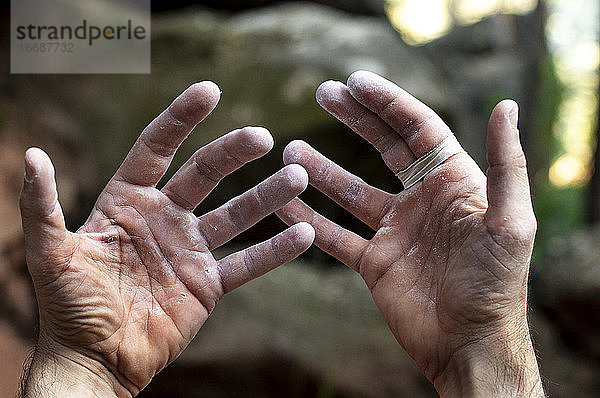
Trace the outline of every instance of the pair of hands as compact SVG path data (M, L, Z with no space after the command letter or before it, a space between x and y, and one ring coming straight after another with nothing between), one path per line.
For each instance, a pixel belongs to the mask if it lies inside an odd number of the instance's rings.
M487 140L489 169L486 177L466 153L456 154L411 188L394 195L370 186L326 158L302 141L292 141L283 152L287 166L251 190L199 218L191 212L227 174L270 151L274 142L266 129L249 127L231 132L198 150L160 190L156 186L168 167L177 148L194 127L214 109L220 97L218 86L206 81L189 87L143 131L124 161L100 195L86 223L75 233L67 232L57 195L51 161L40 149L28 149L25 158L26 173L21 203L28 266L35 286L40 314L40 335L24 390L26 396L42 396L49 390L61 396L135 396L163 368L178 357L203 324L219 299L226 293L299 255L313 243L361 274L398 342L405 348L441 395L543 395L526 319L527 278L536 224L531 204L525 160L518 138L516 104L504 100L491 114ZM319 104L378 149L386 165L396 174L452 134L442 120L429 108L392 83L370 72L355 72L346 83L324 82L316 92ZM297 197L310 183L376 231L368 241L322 217ZM290 227L273 238L217 261L210 252L274 211Z

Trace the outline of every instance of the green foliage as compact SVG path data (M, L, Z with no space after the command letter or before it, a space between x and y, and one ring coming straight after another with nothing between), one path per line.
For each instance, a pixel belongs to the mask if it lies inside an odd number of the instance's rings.
M585 191L580 188L562 188L554 186L548 181L548 171L553 160L564 151L559 137L554 132L554 127L558 117L559 108L564 97L565 88L557 76L556 69L553 59L549 57L539 64L538 76L539 82L537 99L534 112L530 117L535 118L532 124L533 130L534 148L540 148L536 151L537 163L540 168L532 178L533 183L532 190L534 207L538 221L538 231L534 253L534 264L543 264L550 241L554 237L567 235L582 225L585 202Z
M534 125L536 129L535 134L536 140L539 145L546 150L540 152L547 155L541 160L548 168L553 158L562 152L562 146L558 138L554 132L554 126L558 118L558 111L564 96L565 88L557 76L556 67L552 58L548 57L545 61L540 63L538 72L540 81L538 88L538 100L536 104L535 112L532 116L535 120Z
M585 189L581 188L558 188L547 182L534 187L534 207L538 222L538 231L536 239L536 246L534 252L534 264L538 266L542 265L545 260L550 245L553 240L558 237L566 237L583 224L584 219L584 214L583 207L585 203Z

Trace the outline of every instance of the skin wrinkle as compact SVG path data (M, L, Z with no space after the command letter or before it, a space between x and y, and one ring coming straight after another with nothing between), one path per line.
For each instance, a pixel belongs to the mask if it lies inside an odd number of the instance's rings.
M31 270L47 256L49 267L60 265L43 251L63 239L65 252L73 252L70 258L60 259L77 268L70 267L48 288L40 287L40 278L33 272L38 297L48 297L56 286L62 299L39 308L48 321L41 326L54 330L64 329L61 336L52 338L82 352L88 351L87 356L101 358L103 374L115 380L107 385L89 372L79 371L74 377L111 389L121 396L135 394L164 366L178 355L204 322L213 303L200 301L222 295L223 285L220 264L197 243L207 237L199 232L199 220L153 186L166 171L177 142L185 139L184 122L202 119L215 104L218 95L206 86L196 86L155 119L136 142L120 168L99 197L87 221L78 231L77 243L63 237L72 236L61 223L62 211L54 212L48 226L43 226L38 218L50 208L31 208L32 198L42 197L44 203L57 203L55 183L48 178L53 168L48 160L35 153L32 162L44 177L39 192L25 189L23 193L32 212L22 212L24 225L30 229L27 247ZM306 187L306 172L295 165L232 204L236 212L252 206L251 215L238 217L239 221L251 225L279 206L290 200ZM247 250L246 272L235 276L237 284L278 265L277 260L294 258L309 245L313 229L305 226ZM237 139L227 138L211 147L210 156L205 158L208 166L230 162L217 170L223 176L243 164L240 159L254 159L267 152L274 144L267 130L254 128L241 131ZM40 357L32 361L29 386L25 383L25 395L36 396L47 389L56 389L56 395L61 396L69 385L48 377L39 369L64 370ZM183 184L173 188L174 193L192 205L194 201L186 194L202 195L202 188ZM180 169L183 181L192 179L194 171L199 172L192 158ZM215 271L193 276L197 260L207 271L210 267ZM32 245L29 240L41 231L49 233L41 235L40 244ZM190 296L180 303L182 289ZM291 238L298 240L297 245L290 243ZM239 230L223 231L238 234ZM49 348L57 346L48 341ZM196 288L193 295L188 288ZM193 99L196 95L208 97ZM67 320L64 326L59 319Z
M186 286L187 289L190 290L185 281L181 281L175 272L173 264L168 260L164 254L163 249L160 244L157 240L150 226L144 216L133 206L124 206L132 209L137 212L141 219L143 219L145 224L148 228L149 234L151 235L152 239L158 246L158 250L156 253L162 258L165 263L167 263L173 272L173 275ZM211 306L208 302L205 302L205 300L194 295L198 300L203 307L208 311L209 308L214 307L214 305ZM134 244L137 253L140 258L144 257L139 250L138 246ZM150 274L147 275L151 278L154 279ZM143 240L146 241L145 237Z
M123 387L129 391L129 388L125 387L125 383L122 381L124 377L130 385L136 385L122 375L118 374L118 370L111 366L107 366L102 360L95 358L94 359L95 355L86 355L82 353L79 355L83 355L96 361L100 366L104 365L104 367L110 371L111 377L120 383ZM68 361L73 362L79 365L88 369L87 365L81 363L72 358L64 356L56 351L57 350L52 350L52 354L59 356L63 358ZM55 342L66 349L68 348L59 342ZM101 376L94 371L93 373L101 377ZM134 396L137 394L130 393ZM36 347L37 350L40 347ZM49 348L43 348L46 350ZM92 354L91 352L88 354Z
M509 159L501 158L500 160L494 159L487 158L489 169L495 170L505 168L510 170L515 169L527 170L527 162L523 150L514 155ZM522 173L518 173L518 175L522 175Z
M73 239L74 245L65 262L64 261L65 265L60 271L57 277L59 278L67 272L69 271L70 265L72 260L75 253L79 248L79 242L75 239ZM50 280L49 281L39 284L40 288L44 288L48 286L54 282ZM61 242L61 246L69 237L67 233L64 238Z
M494 217L492 222L486 216L486 224L488 232L499 243L501 242L501 238L508 236L513 242L524 243L529 243L535 235L537 228L537 222L534 216L529 216L529 220L518 222L512 222L509 226L510 217L507 215L504 217ZM498 222L498 218L502 219Z
M351 180L344 191L341 195L341 202L350 207L357 209L361 207L361 203L355 203L356 201L361 199L365 195L365 191L362 187L363 181L359 178Z
M154 140L149 134L142 134L140 137L140 142L147 148L156 156L164 160L170 160L172 156L173 156L177 149L174 145L162 143Z
M504 248L504 247L499 240L500 234L494 234L492 230L490 232L488 224L486 224L487 231L490 237L496 246L499 247ZM521 253L511 253L506 249L504 249L511 257L513 260L519 263L523 261L518 259L517 255L521 256ZM519 240L517 239L509 233L510 239L512 239L517 242L519 242Z
M247 162L243 160L229 147L229 143L226 139L223 145L223 148L228 156L233 159L237 163L238 167L239 167Z
M500 250L510 257L510 262L519 263L522 261L516 257L506 249L502 246L498 244L494 237L490 235L493 243L494 243L495 249ZM518 268L512 269L508 268L498 257L491 248L487 247L485 240L481 243L488 251L497 261L499 263L508 271L512 274L513 273L518 270Z
M391 131L387 133L378 137L374 140L372 145L379 151L382 157L386 155L390 151L396 147L400 143L402 138L398 136L398 133L394 131Z
M78 361L77 359L67 357L57 352L53 352L53 355L59 356L60 357L67 361L75 363L80 366L87 369L90 372L94 374L99 378L104 378L102 377L104 376L97 372L97 370L92 367L87 365L86 363L82 361Z
M201 237L204 239L206 248L210 251L215 249L215 244L209 233L205 230L208 229L204 227L205 224L209 226L212 231L216 232L218 228L210 223L208 218L204 217L200 217L198 220L197 229L199 232Z
M194 156L193 162L199 175L209 180L213 184L217 184L226 176L217 166L212 164L208 162L205 156L199 156L205 154L203 153Z
M328 237L329 241L325 249L326 252L337 252L336 247L340 244L340 240L342 235L342 229L343 228L338 225L336 225L329 238Z
M151 309L154 310L154 305L156 304L164 314L168 315L168 317L171 321L173 325L176 329L181 337L182 337L185 341L186 337L182 332L178 325L174 322L172 318L159 301L155 299L154 288L152 281L156 282L160 287L160 283L150 276L150 282L151 292L150 292L153 299L152 301L152 305Z
M241 229L244 223L243 222L244 214L241 212L240 197L238 197L233 200L229 202L225 205L224 212L228 221L224 228L229 232L227 235L230 235L232 231L236 229L236 227ZM221 238L218 245L220 247L223 243L221 242L227 238Z
M172 190L166 190L168 191L164 192L166 196L167 196L178 206L182 209L185 210L189 210L187 211L193 210L196 206L188 201L180 195Z
M433 244L428 246L428 250L426 254L423 262L423 266L421 267L421 271L424 272L426 268L430 268L427 266L425 266L431 262L429 261L434 254L435 248ZM429 283L425 285L425 287L429 286L428 290L429 292L428 296L430 296L434 284L437 284L438 281L434 281L432 275L429 275L427 279L429 279ZM432 242L438 241L440 233L440 228L436 228L436 232L432 240ZM416 280L417 281L421 280L422 272ZM436 307L436 303L435 300L431 300L432 304ZM447 264L447 256L445 259L446 261L442 261L443 264ZM423 232L422 235L423 237Z
M331 181L330 181L332 177L330 174L330 170L334 165L333 161L327 160L323 166L317 170L315 174L314 175L315 180L324 184L325 185L329 185Z
M249 264L253 264L258 263L253 257L251 250L244 250L243 253L243 259L241 262L244 268L244 271L247 277L241 279L246 279L250 280L255 278L256 276L253 271Z
M367 282L369 290L374 292L379 282L389 271L392 267L394 263L392 263L382 272L377 272L377 276L373 282ZM377 249L378 245L376 239L371 239L363 257L366 260L368 260L368 254ZM359 269L359 273L362 275L364 280L367 272L363 269L363 265L362 263ZM370 266L373 268L382 268L380 267L375 267L371 264L363 263L366 267Z
M485 257L491 256L494 260L496 262L504 269L512 275L513 271L505 266L495 254L483 243L481 244L487 251L487 253L480 254L473 251L473 255L479 260L481 264L485 265L489 265L489 262L486 262L482 255L487 254ZM487 271L487 273L490 275L498 282L505 284L505 283L502 279L494 270L497 267L491 267L487 266L483 268Z
M374 230L377 231L382 228L387 221L387 217L393 217L394 213L391 208L396 200L393 195L386 198L384 203L380 210L380 212L375 218L377 221Z
M354 119L350 119L350 118L344 120L347 122L347 126L351 129L355 131L360 129L361 125L367 120L370 119L370 115L367 109L360 109L362 110L358 111L356 115L354 115ZM333 100L331 97L329 100ZM340 102L342 101L337 101Z
M406 147L406 151L410 151L406 143L407 142L402 141L402 138L398 137L398 139L393 141L389 147L382 151L380 149L381 156L386 164L389 166L392 172L397 173L401 170L409 166L411 164L409 163L404 167L400 165L400 159L393 159L393 151L398 149L403 143ZM389 134L395 134L394 132ZM387 137L387 135L383 137L380 138ZM395 160L395 162L392 161Z
M28 212L44 219L48 220L52 219L53 214L54 216L59 209L62 215L62 210L60 209L60 205L58 201L58 195L56 194L53 199L50 200L51 204L44 205L43 203L37 203L37 207L44 210L40 215L38 211L34 211L30 208L30 204L26 202L21 198L20 199L21 210L29 211ZM33 181L29 185L28 189L32 191L36 189L34 185L37 182ZM48 211L45 207L49 207Z

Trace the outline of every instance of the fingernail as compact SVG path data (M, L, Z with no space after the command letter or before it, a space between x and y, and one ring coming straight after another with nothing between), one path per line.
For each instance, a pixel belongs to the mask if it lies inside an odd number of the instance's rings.
M515 105L512 109L508 114L507 116L508 116L511 126L513 129L517 129L518 123L518 116L519 110L517 105L515 103Z

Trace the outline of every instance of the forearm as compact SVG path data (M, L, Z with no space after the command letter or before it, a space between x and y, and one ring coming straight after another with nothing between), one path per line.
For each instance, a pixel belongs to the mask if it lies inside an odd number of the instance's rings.
M441 397L545 397L537 363L530 336L527 331L520 338L504 339L490 338L474 344L459 351L451 358L445 371L434 382L435 387Z
M99 363L74 353L59 352L45 348L43 344L37 344L30 363L25 365L20 397L25 398L92 397L132 397L132 393L120 385L118 381L106 372Z

